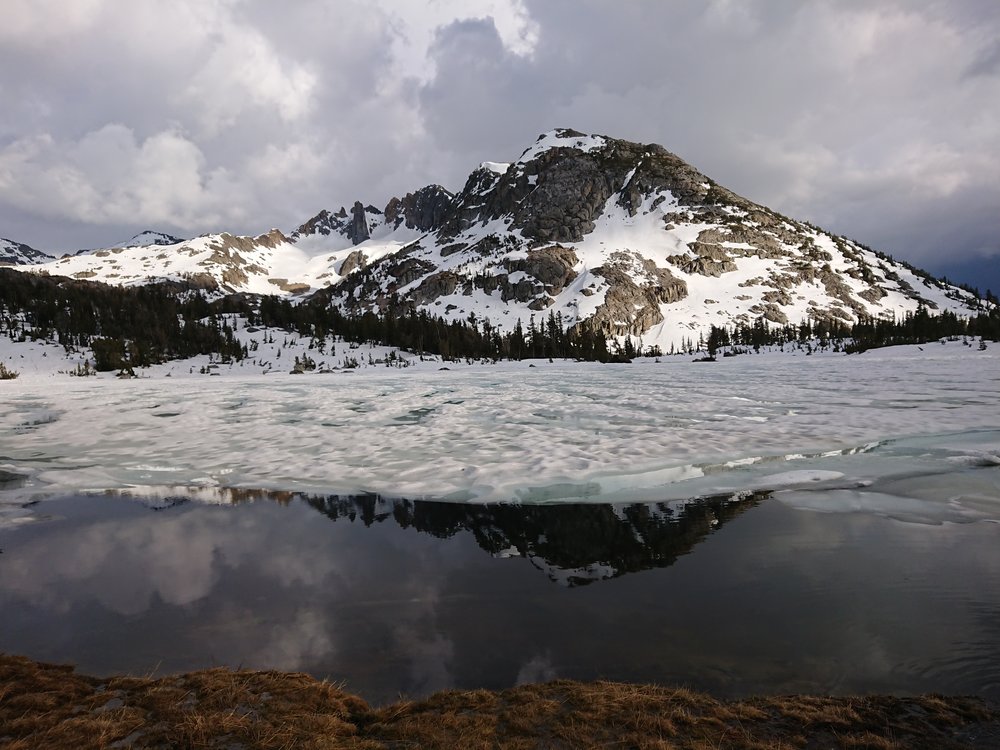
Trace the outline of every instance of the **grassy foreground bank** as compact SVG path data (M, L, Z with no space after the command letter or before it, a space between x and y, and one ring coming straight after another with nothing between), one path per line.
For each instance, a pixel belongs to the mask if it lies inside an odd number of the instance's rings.
M497 691L442 692L425 699L373 708L356 696L303 674L215 669L162 678L120 677L101 679L79 675L69 666L42 664L22 657L0 655L0 749L160 747L223 748L604 748L708 749L933 748L1000 748L1000 707L972 698L929 696L906 698L879 696L830 698L791 696L722 701L686 690L605 682L585 683L561 681Z

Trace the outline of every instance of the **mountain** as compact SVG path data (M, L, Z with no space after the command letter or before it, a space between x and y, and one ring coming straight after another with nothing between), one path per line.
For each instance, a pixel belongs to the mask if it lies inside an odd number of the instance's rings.
M115 246L125 248L138 247L175 245L185 241L175 236L152 230L145 230L130 238L128 241Z
M26 265L42 263L53 260L52 256L24 244L0 237L0 265Z
M241 292L317 298L350 311L379 310L394 301L450 319L486 319L502 330L555 316L564 326L587 325L612 337L632 336L667 350L706 335L711 327L763 319L777 325L811 320L853 322L861 317L900 316L919 307L965 313L980 304L975 296L852 241L780 214L729 191L663 148L567 130L545 132L512 163L483 162L456 195L436 184L392 199L381 209L359 201L335 211L324 210L286 235L277 229L253 238L220 233L165 245L114 248L34 266L31 270L119 284L142 284L155 279L189 280L220 293Z

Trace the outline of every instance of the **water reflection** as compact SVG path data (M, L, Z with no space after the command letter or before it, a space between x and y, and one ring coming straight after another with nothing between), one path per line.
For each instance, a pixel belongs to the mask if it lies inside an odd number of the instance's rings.
M770 492L742 492L681 502L619 505L588 504L568 505L477 505L383 499L377 496L337 496L305 497L306 502L332 520L359 520L366 526L390 521L404 529L411 529L440 538L449 538L461 532L469 532L480 548L496 557L525 557L546 574L550 580L571 587L653 568L669 566L730 519L759 504Z
M905 523L871 513L818 513L801 511L769 496L751 494L642 505L470 506L364 497L334 497L228 489L201 495L199 503L176 491L138 498L88 496L46 500L26 510L50 520L0 529L0 650L79 664L86 672L169 672L218 665L295 669L342 681L374 702L446 688L505 687L520 681L560 677L681 683L732 695L765 692L943 691L1000 695L1000 561L996 554L999 525L985 522L933 525Z
M766 491L747 491L669 502L637 504L569 504L547 505L467 504L387 498L376 495L323 495L256 488L208 487L197 489L161 489L158 497L151 496L156 487L137 497L134 490L104 492L106 496L134 498L150 509L163 510L194 500L223 505L238 505L266 500L284 506L301 501L333 521L359 523L366 527L386 522L444 540L466 531L482 550L497 558L524 557L556 583L571 587L658 567L667 567L723 525L772 495Z

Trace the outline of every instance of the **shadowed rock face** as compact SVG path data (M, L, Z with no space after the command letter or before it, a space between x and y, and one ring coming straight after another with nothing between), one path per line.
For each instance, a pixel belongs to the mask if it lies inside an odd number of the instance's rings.
M401 199L393 197L388 203L384 211L386 222L396 228L403 224L408 228L426 232L438 229L455 208L455 196L438 185L431 185L412 193L408 193Z
M540 174L536 187L521 205L515 216L514 225L522 229L524 236L542 242L577 242L594 229L594 222L601 214L605 204L614 191L615 172L605 169L587 154L566 156L562 158L550 151L538 166Z
M522 271L542 284L546 292L553 295L559 294L564 288L576 278L577 274L573 269L579 262L574 250L556 245L546 248L529 251L526 258L506 262L507 267L512 271Z
M461 280L458 275L448 271L442 271L427 276L424 280L409 296L410 300L419 305L434 301L440 297L449 295L455 292Z
M301 225L293 232L292 237L297 239L299 236L320 235L327 236L334 232L341 232L345 225L342 220L346 219L346 211L342 207L341 212L335 214L325 209Z
M342 207L335 213L324 210L301 225L291 235L292 240L296 240L303 236L317 235L341 235L350 240L352 244L357 245L371 238L371 224L377 224L381 219L383 213L373 206L365 206L360 201L356 201L349 212L346 208Z
M365 209L360 201L356 201L351 212L351 221L347 228L347 236L351 239L352 244L356 245L370 238L370 234Z

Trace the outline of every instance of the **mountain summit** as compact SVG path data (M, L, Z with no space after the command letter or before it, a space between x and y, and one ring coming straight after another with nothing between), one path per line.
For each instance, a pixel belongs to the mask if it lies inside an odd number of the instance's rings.
M182 239L162 232L151 230L144 230L116 247L143 247L153 245L169 245L176 244L183 241Z
M286 235L276 230L255 238L220 234L164 245L112 249L31 267L51 273L125 284L147 283L150 279L190 279L221 292L304 295L317 294L348 311L379 309L394 301L454 320L475 317L507 330L536 316L555 314L564 325L586 324L612 337L633 336L666 349L700 337L712 326L765 320L775 324L797 323L806 319L851 322L861 317L899 316L922 305L932 310L967 311L978 304L975 296L849 240L778 213L729 191L662 147L561 129L544 133L512 163L485 162L475 169L457 195L435 184L390 200L382 209L359 201L335 210L324 210Z

